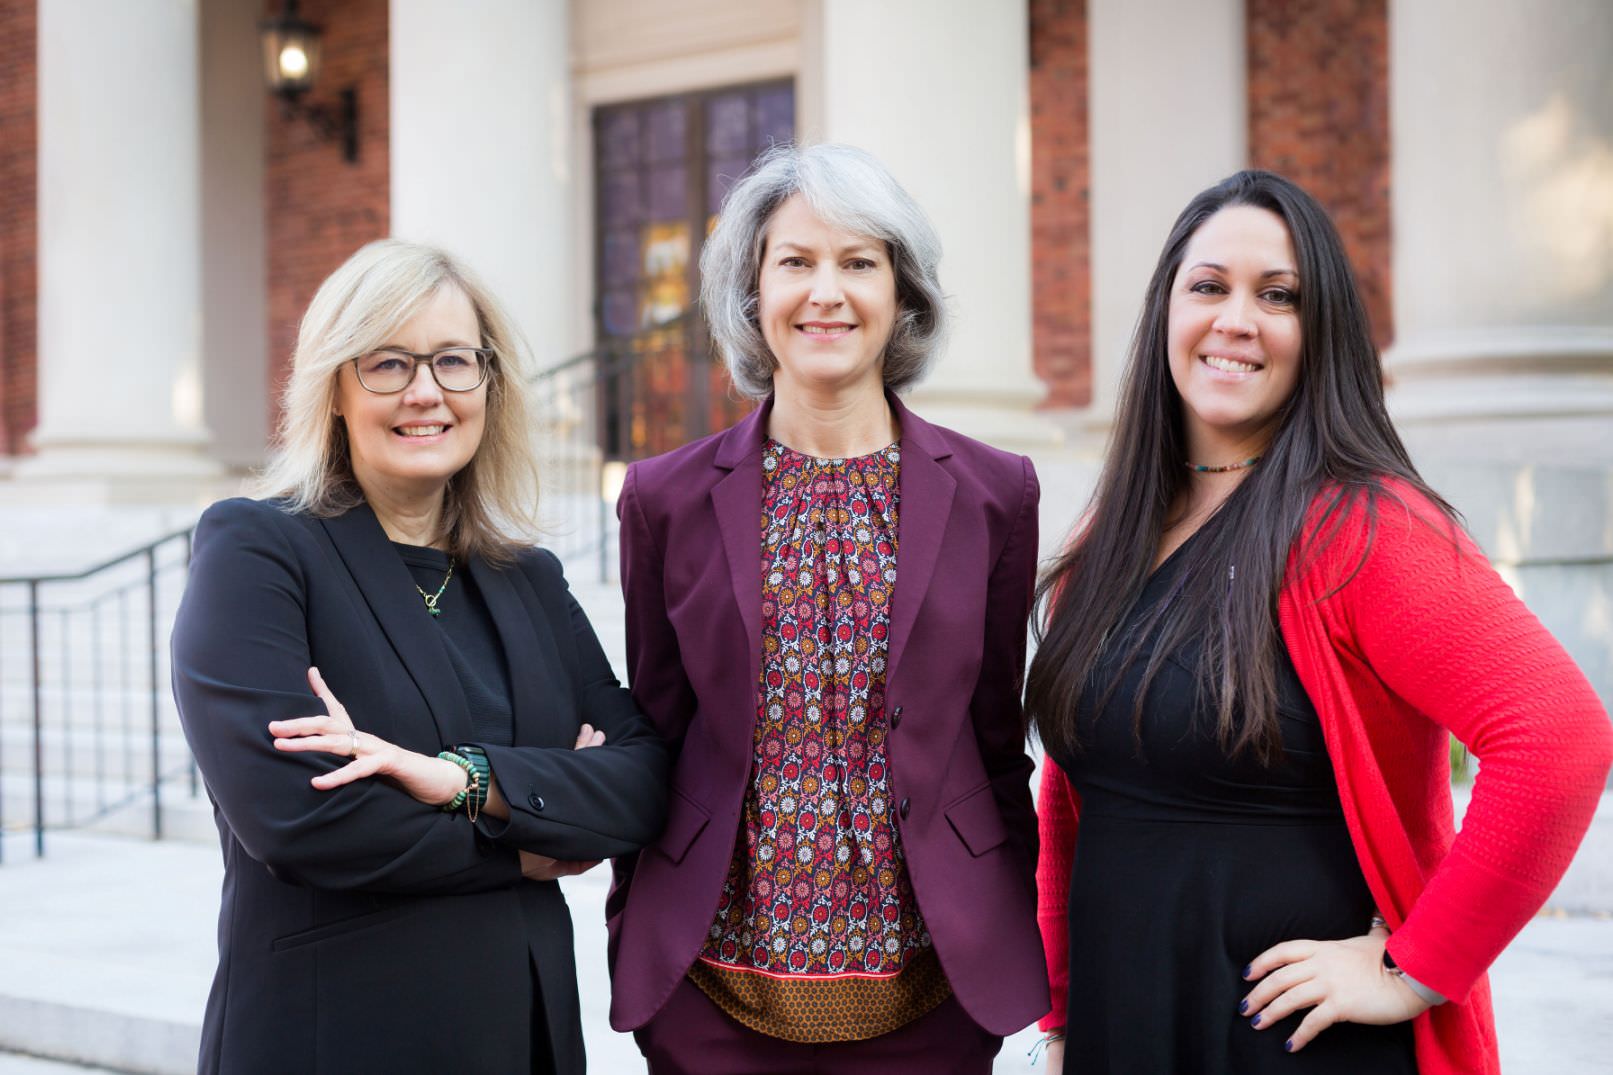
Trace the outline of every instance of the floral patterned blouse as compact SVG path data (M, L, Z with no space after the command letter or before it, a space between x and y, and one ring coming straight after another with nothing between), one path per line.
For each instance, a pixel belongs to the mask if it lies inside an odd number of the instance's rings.
M805 1042L861 1040L889 1032L928 1012L950 995L908 878L890 799L884 694L890 611L896 577L900 454L896 444L857 459L815 459L769 440L763 458L762 570L763 652L752 773L734 857L708 939L689 977L725 1011L744 1025L779 1038Z

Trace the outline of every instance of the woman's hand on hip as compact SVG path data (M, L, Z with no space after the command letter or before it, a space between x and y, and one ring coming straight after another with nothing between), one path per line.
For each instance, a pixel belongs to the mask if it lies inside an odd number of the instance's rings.
M310 783L321 790L329 790L376 775L391 777L408 795L425 804L437 807L453 799L464 786L467 778L464 769L452 762L400 748L373 734L357 730L344 707L326 685L316 667L308 669L308 680L315 694L327 705L327 714L272 722L268 725L276 749L289 752L317 751L349 757L350 761L339 769L315 776Z
M1328 1027L1339 1022L1385 1026L1410 1020L1431 1007L1400 976L1390 973L1382 963L1387 931L1375 930L1370 934L1338 941L1294 940L1277 945L1260 954L1250 965L1245 977L1259 983L1245 998L1238 1009L1258 1029L1268 1028L1299 1009L1311 1008L1284 1047L1295 1053Z

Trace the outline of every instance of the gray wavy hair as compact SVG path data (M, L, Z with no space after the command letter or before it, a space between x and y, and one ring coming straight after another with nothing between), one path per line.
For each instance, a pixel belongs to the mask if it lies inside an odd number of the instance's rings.
M896 283L897 317L882 360L885 386L899 391L919 382L941 349L950 322L937 273L942 243L924 212L875 157L853 146L834 144L803 146L780 144L764 152L725 197L715 227L704 244L700 260L702 305L708 326L739 392L758 400L771 394L777 363L761 332L757 314L759 271L770 219L786 199L799 193L818 217L834 228L882 240L889 247Z

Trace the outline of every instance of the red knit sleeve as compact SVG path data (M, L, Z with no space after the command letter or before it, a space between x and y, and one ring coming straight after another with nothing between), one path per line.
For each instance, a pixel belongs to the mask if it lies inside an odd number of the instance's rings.
M1040 842L1037 872L1038 920L1043 940L1053 1007L1037 1024L1042 1031L1062 1030L1066 1020L1068 976L1068 897L1078 821L1079 798L1065 773L1050 757L1043 761L1037 803L1038 827Z
M1361 657L1383 684L1409 706L1451 731L1479 759L1480 769L1461 831L1390 942L1393 956L1410 976L1454 1000L1464 999L1479 977L1551 894L1588 827L1613 760L1613 729L1596 694L1578 667L1483 557L1472 541L1415 491L1401 489L1401 500L1382 498L1369 554L1338 596Z

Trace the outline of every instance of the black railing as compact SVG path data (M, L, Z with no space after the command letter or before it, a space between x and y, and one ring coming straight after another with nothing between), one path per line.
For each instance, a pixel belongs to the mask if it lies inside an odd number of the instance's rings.
M44 854L46 830L88 826L117 814L124 819L149 799L149 822L139 829L155 839L164 836L163 784L178 780L191 799L201 793L196 767L179 729L166 674L167 632L189 566L192 530L186 527L81 572L0 578L0 833L32 828L36 857ZM10 764L19 748L28 751L28 764ZM32 820L11 822L19 804ZM31 783L22 796L12 790L20 779ZM53 777L61 781L47 800L47 784Z
M532 382L539 415L536 439L544 459L544 519L548 526L547 543L576 571L586 563L597 569L599 582L609 581L614 566L616 530L613 505L625 463L664 452L729 425L750 407L731 388L725 369L712 359L710 345L696 318L686 316L627 337L608 338L596 348L542 372Z
M32 830L35 856L44 855L46 832L106 823L160 840L167 829L164 795L201 796L198 773L179 726L167 675L168 634L189 567L192 529L187 527L80 572L0 578L0 834ZM538 412L536 440L544 458L544 513L548 543L577 572L592 569L606 583L614 571L616 535L613 501L625 463L673 448L733 422L748 406L732 390L693 319L684 318L629 337L612 339L535 377L533 385Z

